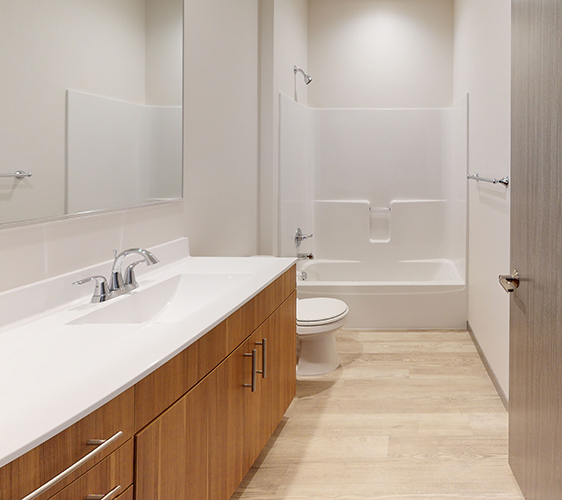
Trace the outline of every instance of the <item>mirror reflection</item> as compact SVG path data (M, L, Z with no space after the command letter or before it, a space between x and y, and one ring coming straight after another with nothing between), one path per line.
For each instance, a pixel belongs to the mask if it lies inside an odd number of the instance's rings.
M0 223L11 222L129 206L181 197L182 173L182 52L183 0L30 0L23 2L0 0L2 11L0 18L0 44L4 48L0 62L2 81L0 96L0 175L23 171L31 173L31 177L0 177Z

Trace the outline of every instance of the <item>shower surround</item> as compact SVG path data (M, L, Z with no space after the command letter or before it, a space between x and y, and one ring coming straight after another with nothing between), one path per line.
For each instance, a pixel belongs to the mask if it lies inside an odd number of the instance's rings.
M307 109L280 94L280 150L279 167L280 209L279 226L280 256L294 256L296 251L292 237L297 226L315 237L302 243L298 251L315 253L315 260L301 264L301 270L306 270L308 278L298 284L299 297L322 296L340 298L348 303L350 310L347 328L465 328L467 315L466 280L466 199L468 96L449 109Z

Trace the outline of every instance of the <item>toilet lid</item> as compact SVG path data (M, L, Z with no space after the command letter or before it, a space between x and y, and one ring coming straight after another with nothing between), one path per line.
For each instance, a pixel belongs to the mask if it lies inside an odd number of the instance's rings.
M311 298L309 299L301 299L297 300L297 322L300 324L309 324L323 322L327 322L338 319L348 313L348 307L346 303L340 300L331 298Z

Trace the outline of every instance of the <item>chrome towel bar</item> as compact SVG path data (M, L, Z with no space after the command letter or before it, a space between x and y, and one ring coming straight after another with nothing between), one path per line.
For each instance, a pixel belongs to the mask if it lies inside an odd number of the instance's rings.
M494 184L501 184L507 187L508 186L510 181L508 176L504 176L504 177L500 179L492 178L493 179L488 178L480 177L479 173L478 173L471 175L467 175L467 179L472 180L474 180L486 182Z
M4 178L9 177L15 177L15 178L20 180L26 177L30 177L34 174L21 170L19 170L13 173L1 174L0 173L0 177Z

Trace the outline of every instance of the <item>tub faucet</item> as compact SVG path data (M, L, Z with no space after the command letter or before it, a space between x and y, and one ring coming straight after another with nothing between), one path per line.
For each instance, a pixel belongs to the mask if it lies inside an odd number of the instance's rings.
M118 295L128 292L138 287L134 274L134 268L139 264L144 262L149 266L158 263L159 261L150 251L140 248L131 248L117 254L117 250L114 250L115 257L111 274L109 289L112 293L117 292ZM125 273L125 280L123 280L122 267L124 259L133 254L137 254L144 258L143 259L135 262L128 266Z
M308 253L297 253L297 259L300 260L310 260L314 259L314 255L310 252Z

